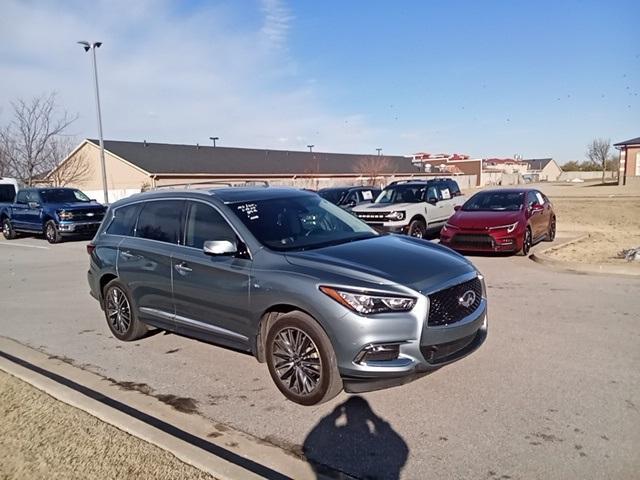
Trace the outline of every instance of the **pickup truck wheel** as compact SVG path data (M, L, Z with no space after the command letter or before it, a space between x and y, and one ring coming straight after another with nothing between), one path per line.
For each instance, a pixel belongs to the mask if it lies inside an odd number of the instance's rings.
M336 356L328 336L315 320L303 312L295 311L280 316L271 326L266 336L266 361L272 378L277 387L289 400L304 405L314 405L326 402L339 394L343 387L342 380L338 370Z
M410 223L407 231L408 235L413 237L420 238L424 238L426 234L426 225L422 220L416 219Z
M11 221L7 218L5 218L2 223L2 232L5 239L10 240L14 239L18 236L17 235L11 223Z
M105 286L103 294L105 308L104 309L106 319L109 327L113 335L120 340L125 341L133 341L143 336L147 331L148 327L138 319L137 314L131 306L131 302L125 286L116 279L113 279Z
M57 226L53 220L49 220L45 225L45 236L48 242L52 244L60 243L62 240L62 236L59 232Z

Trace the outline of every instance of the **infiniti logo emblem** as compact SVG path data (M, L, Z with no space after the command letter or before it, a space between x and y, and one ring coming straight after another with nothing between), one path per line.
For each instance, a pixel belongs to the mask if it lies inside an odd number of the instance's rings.
M458 299L458 303L462 306L466 308L467 308L471 307L474 303L476 299L476 295L474 291L470 290L468 290Z

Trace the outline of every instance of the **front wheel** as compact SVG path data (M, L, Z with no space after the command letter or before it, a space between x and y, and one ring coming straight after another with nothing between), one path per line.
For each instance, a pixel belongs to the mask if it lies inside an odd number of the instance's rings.
M530 249L532 245L532 235L531 230L528 226L525 231L521 253L523 256L527 256L529 253Z
M7 218L5 218L2 223L2 232L5 239L10 240L14 239L18 236L17 235L11 223L11 221Z
M301 312L294 311L280 316L269 329L266 339L266 359L270 374L277 387L288 400L304 405L313 405L326 402L339 394L343 387L342 380L338 370L336 356L328 336L313 318Z
M60 243L62 240L62 236L59 231L56 224L53 220L49 220L45 225L45 236L47 241L52 244Z
M426 235L426 225L422 220L416 219L410 223L407 231L408 235L417 238L424 238Z

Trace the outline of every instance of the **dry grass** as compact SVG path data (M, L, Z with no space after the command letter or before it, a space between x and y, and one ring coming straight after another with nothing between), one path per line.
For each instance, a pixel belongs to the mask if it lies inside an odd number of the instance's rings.
M109 478L128 479L214 479L211 476L182 462L168 452L128 434L84 412L59 401L0 370L0 479L105 479Z

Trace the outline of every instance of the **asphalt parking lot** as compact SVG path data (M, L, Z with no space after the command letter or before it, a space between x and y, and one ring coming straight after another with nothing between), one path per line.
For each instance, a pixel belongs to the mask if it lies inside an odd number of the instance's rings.
M0 239L0 334L119 381L145 384L156 394L173 394L192 399L196 413L296 452L304 451L314 460L358 477L379 478L470 478L637 478L640 460L640 278L580 275L551 271L523 257L472 257L487 278L490 320L488 341L476 354L409 385L356 397L343 394L320 407L303 407L286 401L273 384L265 366L257 363L251 356L163 332L132 343L122 343L112 338L98 305L89 295L85 276L88 263L84 240L52 246L38 238L23 238L9 242Z

